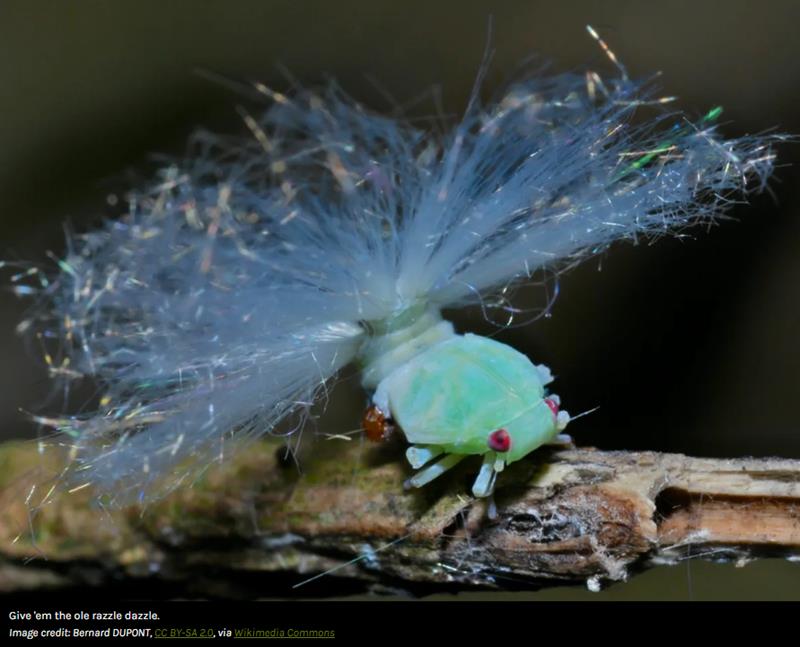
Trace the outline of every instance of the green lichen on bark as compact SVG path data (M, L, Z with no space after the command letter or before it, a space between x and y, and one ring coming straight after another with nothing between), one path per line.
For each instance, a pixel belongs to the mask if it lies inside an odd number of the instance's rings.
M290 585L325 570L337 569L325 579L329 592L344 582L397 587L412 590L487 588L534 588L554 583L623 580L638 569L683 559L687 551L710 553L717 559L746 560L765 555L796 557L800 549L800 460L706 460L668 454L613 452L568 448L542 450L508 468L496 494L497 518L487 516L488 502L468 495L475 467L470 460L424 489L407 491L402 487L410 472L399 445L374 446L357 441L308 439L303 456L288 462L279 442L255 442L163 499L138 508L106 509L93 504L90 488L54 495L46 505L30 506L48 490L48 474L58 474L58 457L39 456L34 444L12 443L1 446L0 581L4 590L74 585L88 569L94 582L151 579L191 585L197 594L243 594L242 577L258 575L260 595L320 594L314 586L293 591ZM35 483L37 495L25 501Z

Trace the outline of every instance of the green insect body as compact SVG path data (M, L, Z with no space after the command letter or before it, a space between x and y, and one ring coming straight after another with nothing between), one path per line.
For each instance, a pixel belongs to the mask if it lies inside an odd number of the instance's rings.
M524 355L500 342L475 334L457 335L449 322L439 320L437 315L429 313L411 327L392 333L396 337L383 347L384 355L376 359L365 373L365 386L375 386L374 405L401 428L411 446L405 455L414 469L423 468L407 481L407 487L422 487L470 455L484 455L484 461L473 487L473 495L480 497L492 494L497 475L505 466L522 458L542 445L553 442L569 421L569 414L558 410L559 396L546 394L545 388L552 380L549 368L535 365Z

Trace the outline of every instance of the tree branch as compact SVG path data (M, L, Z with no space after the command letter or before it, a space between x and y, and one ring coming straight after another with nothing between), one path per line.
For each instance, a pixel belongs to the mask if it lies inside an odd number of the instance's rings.
M590 589L658 564L673 563L688 556L741 561L767 556L800 557L800 461L775 459L704 459L645 452L606 452L589 449L545 449L511 466L498 481L496 520L488 519L486 502L467 495L477 465L468 461L451 475L418 491L404 492L402 484L409 474L398 446L367 447L356 442L319 441L298 469L274 444L256 442L221 469L208 472L201 480L148 507L106 511L88 506L89 491L66 494L31 512L25 500L38 473L38 457L29 444L8 444L0 448L4 482L0 530L0 588L7 590L156 581L170 585L161 594L246 595L255 590L261 595L316 595L387 586L411 591L534 588L568 582L589 583ZM292 585L331 569L328 574L294 590Z

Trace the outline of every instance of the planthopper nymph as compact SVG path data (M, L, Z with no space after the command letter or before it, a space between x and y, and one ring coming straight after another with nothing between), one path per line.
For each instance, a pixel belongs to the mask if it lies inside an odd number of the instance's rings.
M509 464L522 458L542 445L554 440L570 420L568 412L559 410L560 398L555 394L546 394L545 387L554 379L545 365L535 365L524 355L505 344L475 334L456 335L451 322L443 321L436 311L415 312L412 308L398 321L392 321L377 340L366 342L362 386L374 390L372 407L365 413L364 427L374 435L382 436L387 425L398 424L411 445L405 454L414 469L423 468L405 483L407 487L421 487L453 467L468 455L483 455L483 464L471 490L477 498L492 494L497 475Z
M650 82L633 80L593 30L589 31L608 55L610 73L523 74L489 100L483 100L480 77L460 119L413 119L369 110L334 85L279 92L257 82L247 89L259 97L255 108L241 107L242 134L222 137L202 131L191 138L185 156L163 166L152 181L127 195L127 211L93 230L71 236L51 269L24 266L12 277L17 293L37 299L19 329L42 339L51 375L65 384L88 377L100 393L92 409L38 416L35 420L56 431L71 460L62 480L72 490L92 486L108 505L145 500L187 484L208 465L229 455L232 440L286 434L286 420L305 420L342 368L356 364L370 399L363 426L369 437L380 437L394 425L408 440L409 487L422 487L469 455L484 457L471 490L476 497L490 496L504 468L557 438L571 419L550 387L551 372L498 340L471 334L457 334L440 312L472 305L514 311L503 299L514 286L557 274L625 239L634 243L715 221L742 195L762 189L773 167L775 134L725 139L718 130L719 107L691 116L671 108L674 99L657 93Z

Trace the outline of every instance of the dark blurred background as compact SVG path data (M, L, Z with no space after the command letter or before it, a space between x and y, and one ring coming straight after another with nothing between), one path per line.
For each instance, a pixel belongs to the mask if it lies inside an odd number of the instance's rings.
M463 109L485 49L490 15L494 61L485 87L495 90L522 59L535 52L552 61L555 72L590 66L609 75L614 70L584 28L588 22L597 29L635 77L661 71L664 95L678 95L677 106L696 116L717 105L724 105L722 132L731 137L771 129L800 134L799 3L792 0L707 2L543 1L475 2L255 1L4 0L0 5L0 200L2 223L1 258L47 262L44 251L63 252L62 222L68 219L79 231L111 213L108 196L125 190L131 174L153 168L151 153L180 153L186 136L197 126L244 132L234 106L248 99L197 70L245 81L258 80L280 90L289 84L278 63L306 85L334 76L348 92L376 110L391 110L385 92L405 103L437 84L445 111L456 115ZM661 240L653 245L621 245L560 279L560 295L550 317L498 337L553 368L564 405L573 414L599 406L598 410L569 427L578 442L611 449L654 449L709 456L773 455L800 458L800 338L800 195L800 146L788 144L778 149L779 166L766 193L734 211L735 221L695 233L693 240ZM31 436L34 430L17 409L38 410L49 388L40 357L13 333L25 305L6 290L0 292L0 429L3 438ZM470 313L458 318L459 327L485 333L492 329ZM800 576L794 567L795 594L800 598Z

